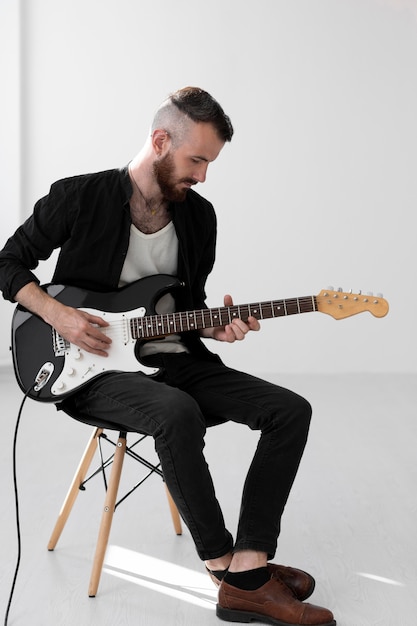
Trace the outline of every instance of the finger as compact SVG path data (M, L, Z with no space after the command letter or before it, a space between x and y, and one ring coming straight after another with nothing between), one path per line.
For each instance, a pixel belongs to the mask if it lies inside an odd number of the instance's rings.
M91 325L85 334L84 332L80 337L77 343L81 348L89 352L96 354L103 355L107 356L111 341L109 337L99 331L95 332L97 330Z
M260 324L258 319L252 316L248 318L247 323L249 327L250 330L256 331L260 330Z
M107 345L111 344L112 341L111 338L104 333L100 331L96 326L90 325L86 332L87 335L97 342L100 342Z
M237 338L232 324L231 324L224 326L225 340L226 342L233 343Z
M99 347L95 347L90 344L91 343L84 342L80 342L80 343L79 347L83 350L92 354L94 354L100 356L105 357L109 356L107 350L104 349Z
M232 329L234 332L236 336L236 338L240 340L244 338L244 337L249 331L249 326L242 320L238 318L235 318L232 323Z
M229 306L233 306L233 300L231 295L227 294L224 297L224 306L231 307Z
M91 315L86 313L86 319L91 323L89 324L94 324L100 327L106 327L110 324L102 318L98 316Z

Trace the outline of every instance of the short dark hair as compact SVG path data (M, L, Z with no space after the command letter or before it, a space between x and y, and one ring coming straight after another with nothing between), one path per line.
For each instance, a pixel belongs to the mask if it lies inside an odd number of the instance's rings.
M169 103L173 104L177 110L184 114L194 122L202 122L212 124L221 140L225 142L230 142L233 135L233 127L230 119L218 102L207 92L200 88L190 86L182 88L171 94L164 104L169 106Z

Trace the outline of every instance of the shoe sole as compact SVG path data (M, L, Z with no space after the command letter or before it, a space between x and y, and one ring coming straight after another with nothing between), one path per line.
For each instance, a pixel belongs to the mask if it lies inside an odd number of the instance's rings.
M252 612L241 611L239 610L226 609L217 604L216 607L216 616L225 621L248 623L255 621L273 625L274 626L303 626L302 624L288 623L265 615ZM336 620L330 622L314 625L317 626L336 626Z

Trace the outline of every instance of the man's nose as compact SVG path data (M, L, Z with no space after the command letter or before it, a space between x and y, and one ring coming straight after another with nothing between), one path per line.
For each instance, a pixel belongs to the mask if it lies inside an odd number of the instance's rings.
M201 163L194 174L193 178L198 182L201 183L205 182L207 173L208 163Z

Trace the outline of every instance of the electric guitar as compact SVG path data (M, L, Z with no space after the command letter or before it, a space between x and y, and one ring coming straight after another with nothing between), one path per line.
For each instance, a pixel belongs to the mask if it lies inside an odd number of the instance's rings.
M248 304L162 314L155 314L155 305L162 295L184 285L176 278L168 275L156 275L139 280L114 292L103 293L87 291L79 288L52 284L44 287L47 293L62 303L101 317L110 324L100 330L113 340L107 357L101 357L85 351L67 341L54 329L40 318L19 305L15 309L12 322L12 351L14 368L19 387L33 399L48 402L60 402L96 377L112 371L139 371L147 375L155 375L158 370L144 365L139 358L139 346L144 341L163 337L172 334L230 324L235 317L246 321L250 315L260 320L316 311L328 314L337 320L367 311L378 317L384 317L388 311L388 303L383 297L328 290L322 290L318 295Z

